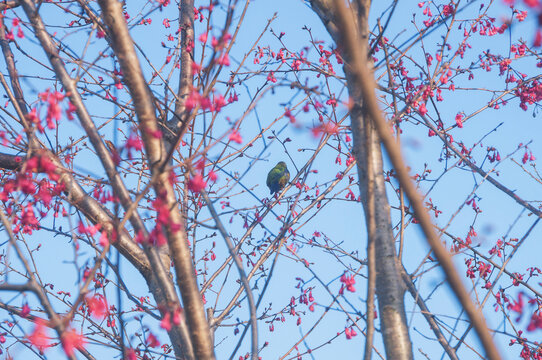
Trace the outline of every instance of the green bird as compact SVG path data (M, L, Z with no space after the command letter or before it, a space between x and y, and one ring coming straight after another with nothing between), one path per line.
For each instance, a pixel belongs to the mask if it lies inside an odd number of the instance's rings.
M268 173L266 185L270 188L270 193L273 194L279 191L284 188L289 181L290 177L290 174L288 170L285 162L281 161Z

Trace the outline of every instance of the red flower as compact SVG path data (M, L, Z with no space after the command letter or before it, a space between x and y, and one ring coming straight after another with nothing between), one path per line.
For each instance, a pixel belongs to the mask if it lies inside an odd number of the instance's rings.
M66 111L66 115L68 119L69 120L73 120L74 118L73 114L77 109L70 101L68 104L68 109Z
M353 275L349 276L346 276L346 273L341 276L340 280L344 285L348 291L353 292L357 291L356 290L354 286L354 285L356 282Z
M108 310L108 306L105 297L101 295L97 294L93 297L90 297L85 300L87 304L89 313L98 319L102 319L106 317Z
M217 180L217 176L216 172L212 171L210 171L208 175L208 177L210 181L215 182Z
M241 143L243 142L242 137L238 131L239 130L233 130L229 136L229 140L239 144L243 144Z
M161 226L156 226L152 231L150 235L150 242L155 245L160 247L165 245L167 243L167 239L164 234L161 228Z
M542 44L542 34L541 30L537 30L535 37L535 39L533 45L536 47L540 47Z
M131 133L126 142L125 147L128 152L128 156L131 160L132 156L131 150L140 151L141 151L143 147L143 144L141 140L137 134L133 133Z
M62 345L66 355L70 356L74 356L74 349L83 349L86 342L84 336L81 334L77 333L75 329L71 329L66 331L62 334Z
M230 64L229 55L226 53L225 52L222 56L221 55L217 61L218 64L225 66L229 66Z
M35 327L31 334L27 336L28 341L34 346L38 348L41 351L50 346L50 338L47 336L46 331L45 321L39 318L35 323Z
M148 338L147 336L146 342L149 347L151 347L155 348L160 346L160 343L155 336L151 333L149 333Z
M191 177L188 183L188 189L194 193L198 193L205 188L207 184L204 180L201 174L196 174L195 176Z
M426 106L426 105L427 104L423 103L419 106L418 111L420 114L420 115L424 116L428 112Z
M225 99L224 99L223 95L218 95L220 96L215 96L213 100L213 105L211 109L213 111L219 112L222 108L223 107L227 104Z
M126 357L124 358L127 360L137 360L137 355L133 348L129 348L125 350Z
M329 134L331 135L338 134L339 130L338 125L332 122L328 122L323 124L322 124L317 127L313 128L312 131L314 137L318 137L321 134Z
M22 307L22 309L20 315L21 317L26 318L30 313L30 308L26 302Z
M166 312L163 317L160 323L160 327L166 330L166 331L170 331L172 327L171 316L169 312Z
M462 128L463 127L463 123L462 118L463 120L463 115L459 113L458 113L455 118L456 123L459 128Z

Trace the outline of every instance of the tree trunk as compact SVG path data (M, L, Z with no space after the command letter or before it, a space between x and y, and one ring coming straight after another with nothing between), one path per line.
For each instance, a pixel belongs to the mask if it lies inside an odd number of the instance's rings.
M348 54L344 54L344 70L347 81L347 86L353 105L350 116L354 143L353 154L357 160L360 194L365 213L368 235L369 273L373 263L376 281L376 288L382 333L387 359L413 359L412 348L408 332L404 307L404 298L405 290L399 270L396 265L396 254L390 216L390 208L386 193L380 140L363 107L361 88L357 84L350 69ZM335 42L340 46L341 34L337 25L338 14L331 0L312 0L311 5L323 22ZM368 19L370 0L360 1L351 7L363 41L360 45L368 56ZM368 322L368 334L365 359L369 359L372 346L372 314L367 314ZM367 298L368 304L373 299Z

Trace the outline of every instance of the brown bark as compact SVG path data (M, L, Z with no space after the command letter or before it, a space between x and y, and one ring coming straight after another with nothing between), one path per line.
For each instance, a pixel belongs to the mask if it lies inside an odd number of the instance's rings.
M393 235L390 216L390 208L386 194L380 139L364 106L362 89L357 82L350 65L351 59L348 52L342 51L345 62L344 71L346 76L349 93L354 105L351 111L351 127L354 141L353 154L357 161L360 192L365 214L368 233L368 244L369 266L373 261L376 278L376 290L383 338L387 357L391 359L413 359L412 346L409 338L404 307L404 295L405 291L395 259L395 241ZM312 7L320 17L336 44L342 44L342 36L337 9L330 0L312 0ZM370 1L358 1L355 16L355 20L360 31L362 39L359 45L364 54L368 54L368 18ZM368 323L368 334L365 359L369 359L372 346L370 329L372 324ZM373 245L374 247L374 257L378 262L371 259ZM373 275L369 272L369 279ZM368 320L372 317L367 314Z
M34 29L36 36L39 40L66 92L71 102L76 108L77 115L100 159L116 195L117 195L136 233L148 234L141 219L136 211L129 211L133 204L129 194L118 173L110 153L98 132L79 94L75 83L66 70L53 41L47 32L34 4L31 0L22 0L21 3ZM152 272L142 272L158 304L166 305L179 303L171 278L169 270L170 259L167 253L160 253L153 246L145 246L145 253L151 265L145 269L137 268L143 271L152 268ZM179 325L173 326L169 333L177 356L189 359L193 358L192 345L188 335L188 330L182 321ZM142 252L127 234L124 238L124 244L129 244L132 252ZM69 178L70 186L79 193L85 194L83 190L76 184L74 178ZM112 222L113 216L109 216L105 219L100 219L107 223ZM134 257L128 252L122 252L129 259ZM60 164L54 156L50 156L56 163ZM91 216L89 220L93 222L98 220ZM125 230L119 229L120 234Z
M202 299L199 292L194 269L184 227L184 221L178 208L178 204L173 187L169 180L169 174L171 170L167 163L167 158L163 140L154 136L159 129L152 94L144 78L129 31L123 16L121 4L115 0L99 0L104 22L107 26L109 38L123 74L123 79L132 97L146 151L147 160L154 180L153 186L156 194L164 198L170 211L170 224L167 228L167 236L170 253L172 257L184 307L184 313L187 321L194 352L194 356L198 359L214 359L214 354L210 331L206 318ZM175 223L175 229L170 225Z
M343 0L335 0L333 4L337 10L338 18L336 23L339 29L340 41L344 52L348 58L353 81L360 87L363 103L394 168L399 182L413 207L415 215L427 240L438 260L450 286L468 315L484 348L486 355L489 359L500 359L500 355L494 343L482 313L474 304L465 288L448 252L441 242L434 229L429 215L416 188L411 179L406 166L402 158L401 150L389 130L389 126L379 107L375 92L376 86L368 57L367 47L359 46L367 43L363 38L363 32L359 31ZM388 352L388 344L385 339L386 348Z
M179 87L175 104L175 115L170 122L170 127L173 129L179 129L179 124L185 112L185 106L186 98L192 88L194 75L192 70L194 38L194 0L182 0L179 5L179 23L181 35L180 48L180 62ZM193 45L191 47L187 46L191 44Z
M14 8L20 6L20 1L18 0L13 0L7 1L9 0L3 0L0 4L0 11L4 11L5 10Z

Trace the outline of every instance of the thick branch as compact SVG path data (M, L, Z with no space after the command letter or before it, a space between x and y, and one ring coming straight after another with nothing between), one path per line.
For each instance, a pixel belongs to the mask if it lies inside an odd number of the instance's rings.
M123 16L121 4L115 0L99 0L103 18L107 27L113 49L118 59L123 75L123 79L133 99L142 137L144 142L147 157L152 175L156 178L154 188L157 195L164 198L170 211L170 221L167 235L170 252L174 262L178 285L180 289L195 356L198 359L214 359L213 345L211 341L210 329L206 320L202 299L199 293L191 256L183 226L184 221L178 208L174 190L169 180L170 168L165 164L166 154L162 141L156 135L159 129L154 107L153 97L144 78L126 23Z
M85 106L76 86L75 82L68 73L53 41L45 29L43 22L32 0L21 0L24 9L34 29L35 33L48 57L50 62L54 69L55 73L60 80L71 103L75 106L77 115L103 166L113 189L120 202L126 211L132 203L129 193L120 176L117 170L111 154L101 137ZM143 222L135 210L130 217L130 221L136 232L146 232Z
M103 165L115 193L118 197L125 211L131 208L132 200L118 173L114 162L110 153L99 134L77 90L76 84L66 70L55 45L45 28L42 20L32 0L21 0L23 7L46 54L54 69L55 73L62 83L71 102L76 108L76 112L80 121L96 151ZM160 255L154 247L146 246L145 251L153 270L153 276L159 287L151 287L151 291L158 296L156 299L158 303L179 303L170 278L168 268L170 260L167 254L163 254L164 259L161 259ZM179 326L175 326L172 330L178 334L171 334L175 349L179 356L182 352L176 339L182 339L185 353L190 359L191 347L187 337L187 330L182 322ZM127 215L136 233L147 237L148 233L137 211L130 211ZM133 99L136 104L139 99Z
M25 160L25 156L16 156L9 154L0 153L0 168L10 170L18 170Z
M180 2L179 7L179 23L181 39L180 44L180 64L179 87L175 104L175 111L172 120L168 122L169 127L174 131L179 128L179 122L183 117L185 110L185 104L186 98L191 90L193 83L193 71L192 69L194 41L194 0L185 0Z
M363 101L374 124L380 138L397 173L397 177L415 212L416 217L429 243L438 259L451 287L466 311L477 333L489 359L501 359L490 333L481 312L473 303L455 268L450 255L441 242L434 230L430 217L423 204L421 196L417 192L402 158L401 151L394 138L390 133L388 125L378 105L375 91L376 85L367 60L367 53L362 51L359 45L362 41L343 0L335 0L334 3L338 11L339 17L338 25L341 36L340 42L343 48L343 52L347 53L352 60L350 65L356 81L362 90Z
M349 93L354 105L350 113L352 131L354 143L352 152L357 162L361 200L364 208L368 237L368 270L370 291L368 292L367 305L368 313L373 307L373 297L375 287L372 283L376 282L376 291L380 316L380 320L387 357L395 359L413 359L412 347L409 337L404 306L404 287L399 270L396 266L396 252L391 223L389 202L387 198L380 141L371 119L371 115L365 110L362 90L349 66L352 60L348 52L342 52L345 63L344 69ZM311 2L314 10L320 17L337 44L341 44L342 34L341 21L335 5L329 0L317 0ZM364 53L368 53L368 19L370 0L359 0L355 10L347 15L361 33L356 45ZM367 314L367 335L365 347L365 359L371 359L373 328L372 314Z
M20 6L20 1L18 0L3 0L0 4L0 11L2 11L14 8Z

